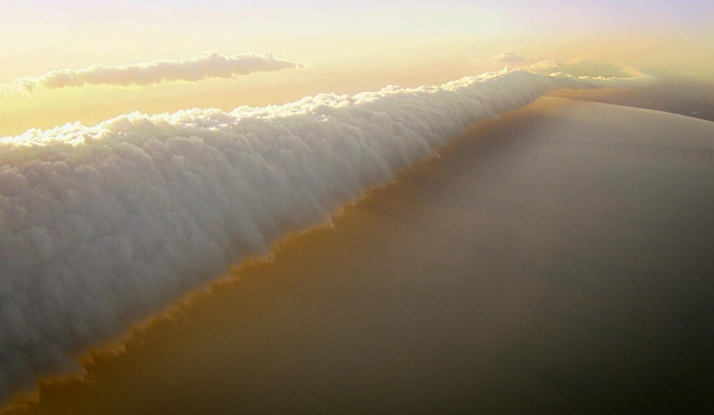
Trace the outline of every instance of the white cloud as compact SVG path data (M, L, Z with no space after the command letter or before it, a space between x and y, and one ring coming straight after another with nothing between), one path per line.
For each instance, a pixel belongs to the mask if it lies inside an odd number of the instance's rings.
M495 61L505 63L519 63L524 62L530 60L529 58L525 58L516 54L512 52L505 52L505 51L501 53L493 56L488 60Z
M0 90L19 90L30 93L38 89L78 88L87 85L143 86L164 82L177 81L193 82L211 78L227 78L265 71L276 71L302 67L300 63L284 60L276 59L270 54L247 54L228 56L222 56L216 53L207 53L194 59L161 60L116 66L95 65L84 69L70 69L54 70L37 77L26 77L14 79L10 85L0 85Z
M197 109L151 116L133 113L87 127L77 123L42 131L33 129L20 136L0 138L0 399L19 387L32 387L37 376L72 366L74 354L125 331L129 324L165 309L175 299L225 273L227 267L250 255L266 254L271 243L287 233L329 221L332 213L348 202L355 200L365 188L392 180L394 173L418 160L433 156L435 149L477 121L526 105L545 93L558 88L591 88L596 83L516 71L505 71L454 80L441 86L404 89L395 87L352 95L322 94L285 105L260 108L240 107L230 112Z
M506 64L513 67L516 67L530 63L537 62L544 58L538 57L525 57L517 54L513 52L504 51L489 57L475 56L475 60L479 62L488 63L501 63Z

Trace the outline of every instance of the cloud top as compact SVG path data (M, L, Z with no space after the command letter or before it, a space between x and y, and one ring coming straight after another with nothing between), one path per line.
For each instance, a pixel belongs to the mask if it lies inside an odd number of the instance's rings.
M26 77L14 79L11 85L5 85L4 90L18 89L28 94L40 89L78 88L87 85L142 86L175 81L194 82L211 78L231 78L256 72L273 71L300 68L300 63L274 58L270 53L258 54L243 54L228 56L223 56L216 53L207 53L195 58L171 60L160 60L115 66L94 65L83 69L68 69L54 70L37 77Z

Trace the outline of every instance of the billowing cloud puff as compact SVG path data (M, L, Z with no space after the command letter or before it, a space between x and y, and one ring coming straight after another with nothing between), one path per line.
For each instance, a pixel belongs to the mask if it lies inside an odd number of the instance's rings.
M40 88L48 89L73 88L89 85L143 86L170 81L180 81L193 82L210 78L228 78L257 72L299 68L302 64L285 60L276 59L270 54L247 54L228 56L222 56L216 53L207 53L196 58L172 60L161 60L116 66L95 65L84 69L70 69L54 70L37 77L26 77L14 79L11 85L4 85L4 91L18 89L30 93Z
M322 94L285 105L260 108L240 107L230 112L197 109L151 116L133 112L89 127L76 123L48 130L31 130L20 136L0 138L0 398L21 387L31 387L37 376L70 367L76 353L122 333L132 323L164 309L179 297L226 273L226 268L250 255L266 254L272 242L290 232L330 221L331 213L355 199L368 187L391 181L396 171L434 154L435 149L475 122L527 104L554 88L593 88L592 82L520 72L506 71L454 80L441 86L412 88L388 87L380 91L348 95Z

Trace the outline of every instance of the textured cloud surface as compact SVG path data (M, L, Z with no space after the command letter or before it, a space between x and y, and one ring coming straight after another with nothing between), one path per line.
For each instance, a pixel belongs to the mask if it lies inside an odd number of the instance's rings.
M358 197L366 187L390 181L397 170L434 154L434 150L475 122L530 103L552 89L593 87L593 82L507 71L460 79L440 86L409 89L394 87L352 96L324 94L284 105L261 108L241 107L229 112L196 109L152 116L131 113L89 127L74 123L44 131L33 129L20 136L0 138L0 397L7 397L15 388L32 386L36 376L73 366L71 355L125 331L129 324L163 309L178 297L225 273L226 267L249 255L266 253L271 243L286 233L329 221L332 212Z
M276 59L270 54L248 54L228 56L224 56L214 53L208 53L198 57L189 59L169 60L159 60L135 64L116 66L105 66L97 65L82 69L70 69L54 70L38 77L27 77L15 79L11 86L4 86L5 90L19 89L25 92L30 93L40 88L48 89L71 88L81 87L88 84L97 85L136 86L143 86L168 81L197 81L210 78L228 78L263 71L277 71L285 69L294 69L300 67L300 63Z

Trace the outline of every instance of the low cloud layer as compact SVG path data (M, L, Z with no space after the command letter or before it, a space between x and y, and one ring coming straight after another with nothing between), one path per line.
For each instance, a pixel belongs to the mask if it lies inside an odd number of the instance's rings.
M70 69L54 70L37 77L26 77L14 79L11 84L2 86L5 91L20 90L27 93L31 93L39 89L77 88L87 85L143 86L173 81L193 82L211 78L229 78L257 72L276 71L301 67L300 63L284 60L276 59L270 54L247 54L228 56L222 56L216 53L208 53L196 58L172 60L161 60L116 66L95 65L84 69Z
M475 122L527 104L555 88L594 88L594 82L515 71L505 71L464 78L440 86L403 89L396 87L353 95L322 94L285 105L260 108L240 107L230 112L197 109L151 116L133 113L87 127L76 123L48 130L31 130L20 136L0 138L0 398L7 398L12 391L33 386L37 376L72 367L74 354L124 332L130 324L162 310L181 296L226 273L227 267L250 255L265 254L273 241L288 233L329 221L332 213L361 194L365 188L391 181L397 171L434 154L434 150Z

